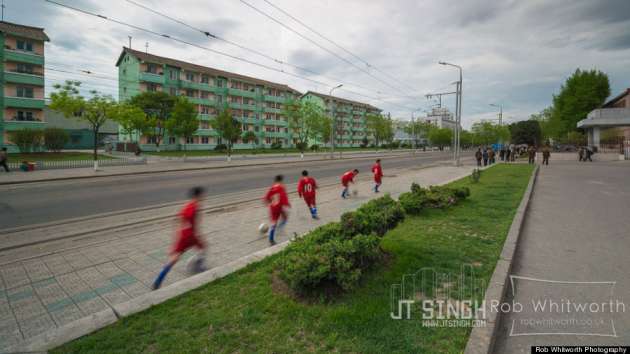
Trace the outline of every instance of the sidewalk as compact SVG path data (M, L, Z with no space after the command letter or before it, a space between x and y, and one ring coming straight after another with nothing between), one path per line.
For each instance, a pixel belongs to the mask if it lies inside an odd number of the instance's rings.
M79 239L53 253L0 266L0 348L14 344L22 340L90 315L148 292L154 279L167 257L175 226L172 219L147 225L123 228L100 234L98 238ZM342 213L356 208L370 199L388 193L396 196L408 190L413 181L425 186L442 183L448 180L469 175L472 170L471 166L458 167L442 166L417 170L387 171L381 193L376 195L371 191L372 183L365 176L359 181L359 196L344 201L339 197L340 189L336 187L323 188L317 195L321 220L315 221L310 218L310 214L302 201L291 196L292 209L288 224L283 232L277 238L278 243L286 241L295 233L302 234L318 226L338 219ZM258 233L257 228L260 223L267 220L267 210L257 201L242 204L232 210L219 213L203 214L201 230L209 246L207 258L210 268L224 264L268 247L266 236ZM184 271L186 259L194 253L190 252L174 268L165 280L164 287L187 277ZM31 247L33 255L45 253L46 244Z
M503 315L495 348L495 353L530 353L532 345L628 345L630 341L630 261L628 255L630 251L630 185L628 181L630 165L627 161L582 163L575 161L554 161L552 156L551 165L541 167L515 256L512 275L534 279L514 278L515 296L510 286L505 302L516 301L524 305L522 313L511 312ZM573 303L600 303L619 300L624 304L625 312L615 306L613 314L604 310L582 313L575 311L535 311L531 303L533 299L563 304L567 299ZM588 284L584 282L617 282L613 283ZM543 282L539 280L552 280L556 283Z
M83 178L100 177L123 175L168 172L176 171L210 169L288 163L294 163L326 160L330 159L330 155L306 155L303 159L297 154L295 155L269 157L263 156L253 158L233 157L232 162L227 162L225 158L199 159L194 158L184 161L166 161L149 162L148 164L110 167L104 167L96 172L91 168L77 168L42 170L24 173L20 171L8 173L0 172L0 185L9 184ZM377 156L398 156L413 155L410 151L400 152L381 151L383 152L357 153L343 153L341 159L373 158ZM419 151L415 154L421 154L440 153L431 151L423 152ZM334 158L339 160L339 154Z

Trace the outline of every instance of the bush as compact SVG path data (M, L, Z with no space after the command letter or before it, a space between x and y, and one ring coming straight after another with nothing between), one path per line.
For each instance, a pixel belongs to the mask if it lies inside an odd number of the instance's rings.
M315 144L314 144L310 146L310 150L313 151L318 151L319 149L319 145Z
M411 215L417 215L425 208L427 203L427 199L426 194L415 193L411 192L407 192L399 195L399 201L405 213Z
M13 143L17 145L21 153L28 153L39 150L42 144L43 134L41 130L37 130L28 128L23 129L10 132L11 139Z
M300 142L302 143L298 143L297 142L296 147L299 151L303 151L307 150L308 146L309 145L305 142Z
M364 270L368 268L380 257L379 238L374 235L357 235L350 239L332 238L322 244L301 240L296 241L292 244L291 251L286 253L285 257L280 260L282 267L279 273L280 278L284 280L290 288L299 294L305 294L321 288L336 287L347 291L355 287L359 280Z
M217 144L214 149L214 150L219 152L223 152L227 151L227 145L225 144Z
M279 150L282 149L282 144L279 142L275 142L271 144L271 149L275 150Z
M44 139L44 143L47 150L55 152L60 152L67 143L69 142L70 138L69 134L64 129L60 128L46 128L43 133Z
M370 201L353 212L348 212L342 215L341 220L341 225L344 233L351 235L362 234L369 234L373 233L379 236L383 236L387 231L395 227L398 223L404 219L404 211L398 202L392 199L388 194L384 196Z
M423 208L443 208L455 204L460 200L467 198L470 194L470 191L468 187L456 187L432 186L427 189L423 188L414 182L411 187L411 192L404 193L399 197L399 201L402 207L407 214L416 215L420 213Z

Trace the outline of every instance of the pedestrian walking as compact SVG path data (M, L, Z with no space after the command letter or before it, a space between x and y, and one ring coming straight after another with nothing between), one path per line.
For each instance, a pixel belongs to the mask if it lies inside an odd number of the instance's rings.
M483 161L483 166L487 166L488 162L488 152L486 148L484 148L482 153Z
M375 185L373 189L375 193L379 193L379 187L381 186L382 182L383 173L380 159L377 159L371 170L373 174Z
M510 161L514 162L515 161L517 149L516 148L513 143L512 145L511 143L510 148Z
M511 154L509 147L506 147L505 154L505 160L506 162L510 162Z
M354 184L354 179L356 175L358 175L359 171L358 169L354 169L354 170L344 173L341 178L341 182L343 187L343 190L341 196L344 200L345 199L349 196L349 186L351 183Z
M579 159L580 162L584 160L584 148L582 147L580 147L578 151L578 155Z
M201 187L193 187L190 192L190 196L191 200L183 207L179 213L180 226L174 243L170 252L168 263L163 268L154 282L152 286L153 290L159 289L164 279L168 273L179 260L182 254L192 247L198 248L200 252L204 252L206 248L205 244L201 239L198 230L199 216L198 218L199 205L204 195L204 189Z
M532 145L530 145L527 149L528 159L528 163L530 164L534 164L535 162L536 148Z
M481 148L478 148L478 149L475 154L475 158L477 162L477 166L480 167L482 166L482 162L481 164L482 159L482 155Z
M548 144L546 144L543 148L542 150L543 160L542 164L545 165L549 165L550 152L550 148Z
M274 179L274 183L267 192L264 198L264 202L268 205L269 209L271 225L269 231L269 242L272 246L276 244L275 239L276 230L285 226L288 218L288 209L290 205L286 189L283 183L283 175L277 175Z
M310 177L307 170L303 170L302 173L302 178L299 180L297 188L298 196L304 199L305 202L310 211L311 215L313 219L319 219L317 212L316 199L316 190L318 187L316 182L314 178Z
M593 152L590 147L591 146L589 146L585 148L584 162L585 161L589 160L588 161L592 162L591 155L592 157Z
M499 153L500 159L502 161L504 161L506 153L505 146L501 146Z
M489 148L488 153L489 164L491 165L495 163L495 152L493 148Z
M2 166L4 168L5 172L10 172L10 170L8 166L8 156L7 149L8 148L4 147L0 150L0 166Z

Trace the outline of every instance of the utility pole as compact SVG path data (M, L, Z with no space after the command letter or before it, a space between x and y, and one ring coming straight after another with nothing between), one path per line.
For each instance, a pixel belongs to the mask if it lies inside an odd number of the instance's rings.
M335 104L332 94L334 90L343 86L343 84L340 84L330 89L332 90L329 91L329 96L331 101L331 105L332 123L330 138L331 142L331 159L334 159L335 137L336 124L335 107L336 109Z
M462 70L461 66L456 65L451 63L440 61L439 64L443 65L456 67L459 71L459 80L457 86L457 98L456 118L455 141L455 156L454 160L455 166L460 166L460 143L459 139L460 137L461 115L462 107L463 77Z
M149 43L147 42L145 42L145 53L149 54L148 53Z
M129 43L128 48L131 49L132 43L132 36L128 36L128 41Z
M439 93L430 93L425 95L426 99L430 99L435 96L438 97L438 108L441 108L442 104L442 96L445 95L457 94L457 92L443 92Z
M3 22L4 20L4 11L5 7L4 0L2 0L1 9L2 10L1 13L1 18Z
M502 111L503 105L501 104L490 104L490 106L496 107L500 109L498 116L499 126L503 125L502 124Z

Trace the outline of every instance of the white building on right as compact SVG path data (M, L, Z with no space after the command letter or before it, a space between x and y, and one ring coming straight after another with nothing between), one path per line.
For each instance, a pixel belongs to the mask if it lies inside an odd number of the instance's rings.
M456 123L453 113L451 113L448 108L444 107L432 108L432 112L428 113L426 117L421 117L422 120L440 128L447 128L455 131Z

